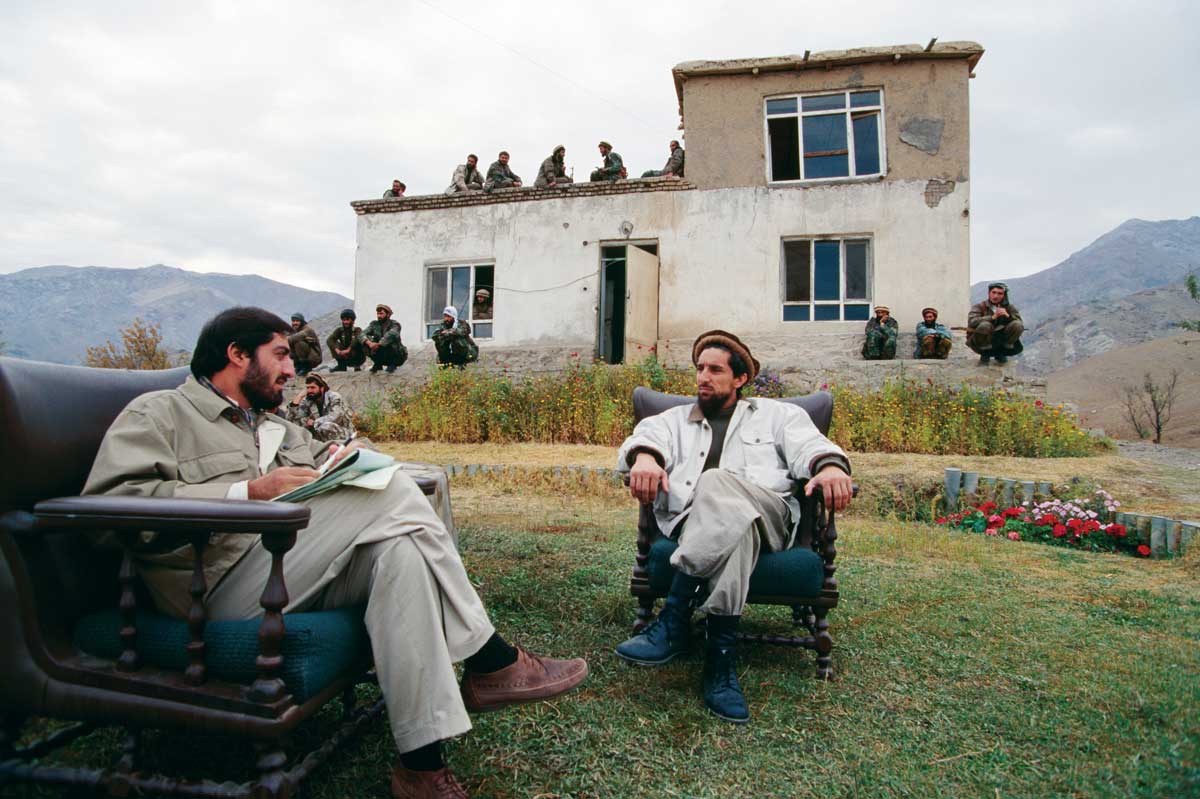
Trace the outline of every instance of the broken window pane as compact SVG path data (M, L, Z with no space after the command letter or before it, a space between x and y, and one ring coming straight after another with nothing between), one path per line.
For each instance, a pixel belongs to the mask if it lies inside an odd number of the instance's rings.
M784 242L785 286L785 302L805 302L811 300L810 272L810 250L811 242L807 240Z
M879 112L870 112L852 115L855 153L855 174L860 176L880 173L879 132Z
M810 315L810 307L807 303L803 305L785 305L783 309L783 321L809 321Z
M844 94L837 94L835 95L811 96L802 98L802 107L803 111L815 111L845 108L846 99Z
M791 98L769 99L766 102L766 112L768 116L780 114L795 113L797 109L796 98L792 97Z
M448 270L443 267L430 269L428 273L427 304L427 309L425 317L425 321L440 323L442 316L442 311L446 303Z
M845 280L846 284L845 299L856 299L860 300L868 298L867 288L868 276L868 242L864 240L846 241L846 259Z
M852 108L868 106L876 106L880 105L880 91L868 91L866 92L857 92L850 95L850 104Z
M795 180L800 179L798 119L794 117L772 119L768 120L771 158L771 181Z
M843 114L803 117L804 161L804 174L806 179L843 176L848 175L848 156L846 128Z
M814 249L814 294L816 300L841 300L840 273L840 241L817 241L813 243Z
M814 306L814 321L833 321L840 320L840 306L835 304L833 305L818 305Z

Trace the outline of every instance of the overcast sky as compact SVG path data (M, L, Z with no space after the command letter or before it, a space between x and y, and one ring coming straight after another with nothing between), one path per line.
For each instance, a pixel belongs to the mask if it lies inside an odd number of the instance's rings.
M382 2L32 2L0 1L0 273L49 264L137 267L160 262L192 270L259 274L316 289L352 291L355 237L352 199L376 198L399 176L413 195L441 191L468 150L489 162L501 147L512 151L514 170L530 179L553 145L565 143L577 180L597 164L596 140L613 141L632 172L660 167L679 120L670 67L684 60L779 55L861 46L973 39L987 48L971 86L972 280L1027 274L1053 265L1127 218L1176 219L1200 213L1199 4L1180 2L867 2L814 4L795 2L568 3L393 0Z

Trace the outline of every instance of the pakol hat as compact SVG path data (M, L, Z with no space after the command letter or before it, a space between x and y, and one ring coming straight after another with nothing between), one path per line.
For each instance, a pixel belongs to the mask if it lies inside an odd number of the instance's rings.
M936 318L938 316L938 312L936 308L931 307L923 308L921 312L922 316L927 312L932 312Z
M342 311L340 315L340 319L347 319L356 320L356 315L355 311L351 308L347 308Z
M880 311L890 314L890 308L885 305L875 305L874 307L874 311L877 315Z
M482 295L486 298L490 298L491 294L490 291L484 288L480 288L475 293L477 297Z
M380 303L381 304L377 304L376 309L377 311L381 310L385 311L388 316L391 316L393 313L392 309L388 305Z
M611 150L612 149L612 145L606 141L601 140L603 141L600 141L598 146L602 147L606 147Z
M329 390L329 385L321 375L314 373L309 373L305 378L305 384L317 384L324 390Z
M698 365L698 359L703 349L711 345L719 345L739 355L748 366L748 381L753 381L760 371L760 364L752 355L748 347L735 335L722 330L716 329L700 334L694 342L692 350L692 359L693 365Z

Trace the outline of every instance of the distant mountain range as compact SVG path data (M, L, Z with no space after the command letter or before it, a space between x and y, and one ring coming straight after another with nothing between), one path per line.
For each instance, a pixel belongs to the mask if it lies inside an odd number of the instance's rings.
M1177 321L1200 318L1200 306L1190 300L1182 285L1188 272L1200 273L1200 216L1159 222L1130 219L1055 266L1029 276L1007 280L1013 304L1020 310L1026 326L1025 353L1018 361L1022 369L1044 373L1060 369L1115 348L1136 344L1178 331ZM984 299L988 280L971 286L972 303Z
M311 319L352 304L350 299L337 293L313 291L254 275L245 276L193 272L162 265L140 268L44 266L0 276L0 338L5 344L7 355L68 364L81 363L87 348L111 340L119 344L119 333L137 317L161 325L164 347L171 351L191 350L202 325L220 310L237 305L258 305L287 318L296 311Z

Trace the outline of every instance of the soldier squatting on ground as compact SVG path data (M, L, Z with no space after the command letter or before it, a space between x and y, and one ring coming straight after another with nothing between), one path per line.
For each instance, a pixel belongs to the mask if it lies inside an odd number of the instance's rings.
M321 364L323 356L319 339L312 327L307 323L303 314L296 312L291 317L291 325L294 331L288 338L291 355L297 374L302 376Z
M391 373L407 360L407 349L401 341L401 324L391 318L393 309L382 303L376 306L377 319L369 324L364 334L364 346L373 363L370 372L377 372L386 367L386 372Z
M972 307L968 316L967 346L980 355L979 365L986 365L992 356L998 364L1004 364L1009 356L1017 355L1024 349L1019 339L1023 332L1023 324L1019 311L1009 302L1007 285L1002 282L989 283L987 298Z
M862 358L869 360L892 360L895 356L898 333L898 322L890 316L890 309L882 304L874 307L875 316L866 323L865 330L866 336L862 349Z
M914 357L925 359L946 359L951 351L952 343L952 334L948 328L937 321L938 313L936 309L931 307L927 307L922 310L922 321L916 325L916 338L917 342Z
M301 427L308 429L315 440L342 442L354 433L351 411L340 394L330 389L328 383L319 374L313 373L305 376L305 389L285 407L287 420Z
M340 313L340 325L331 332L326 342L336 363L331 372L344 372L349 367L353 367L355 371L359 371L366 360L365 338L362 329L354 325L356 315L353 309L347 308Z
M478 359L478 347L471 336L471 326L467 321L458 319L458 310L453 306L445 306L443 314L443 326L434 333L432 338L436 348L439 365L461 368Z

